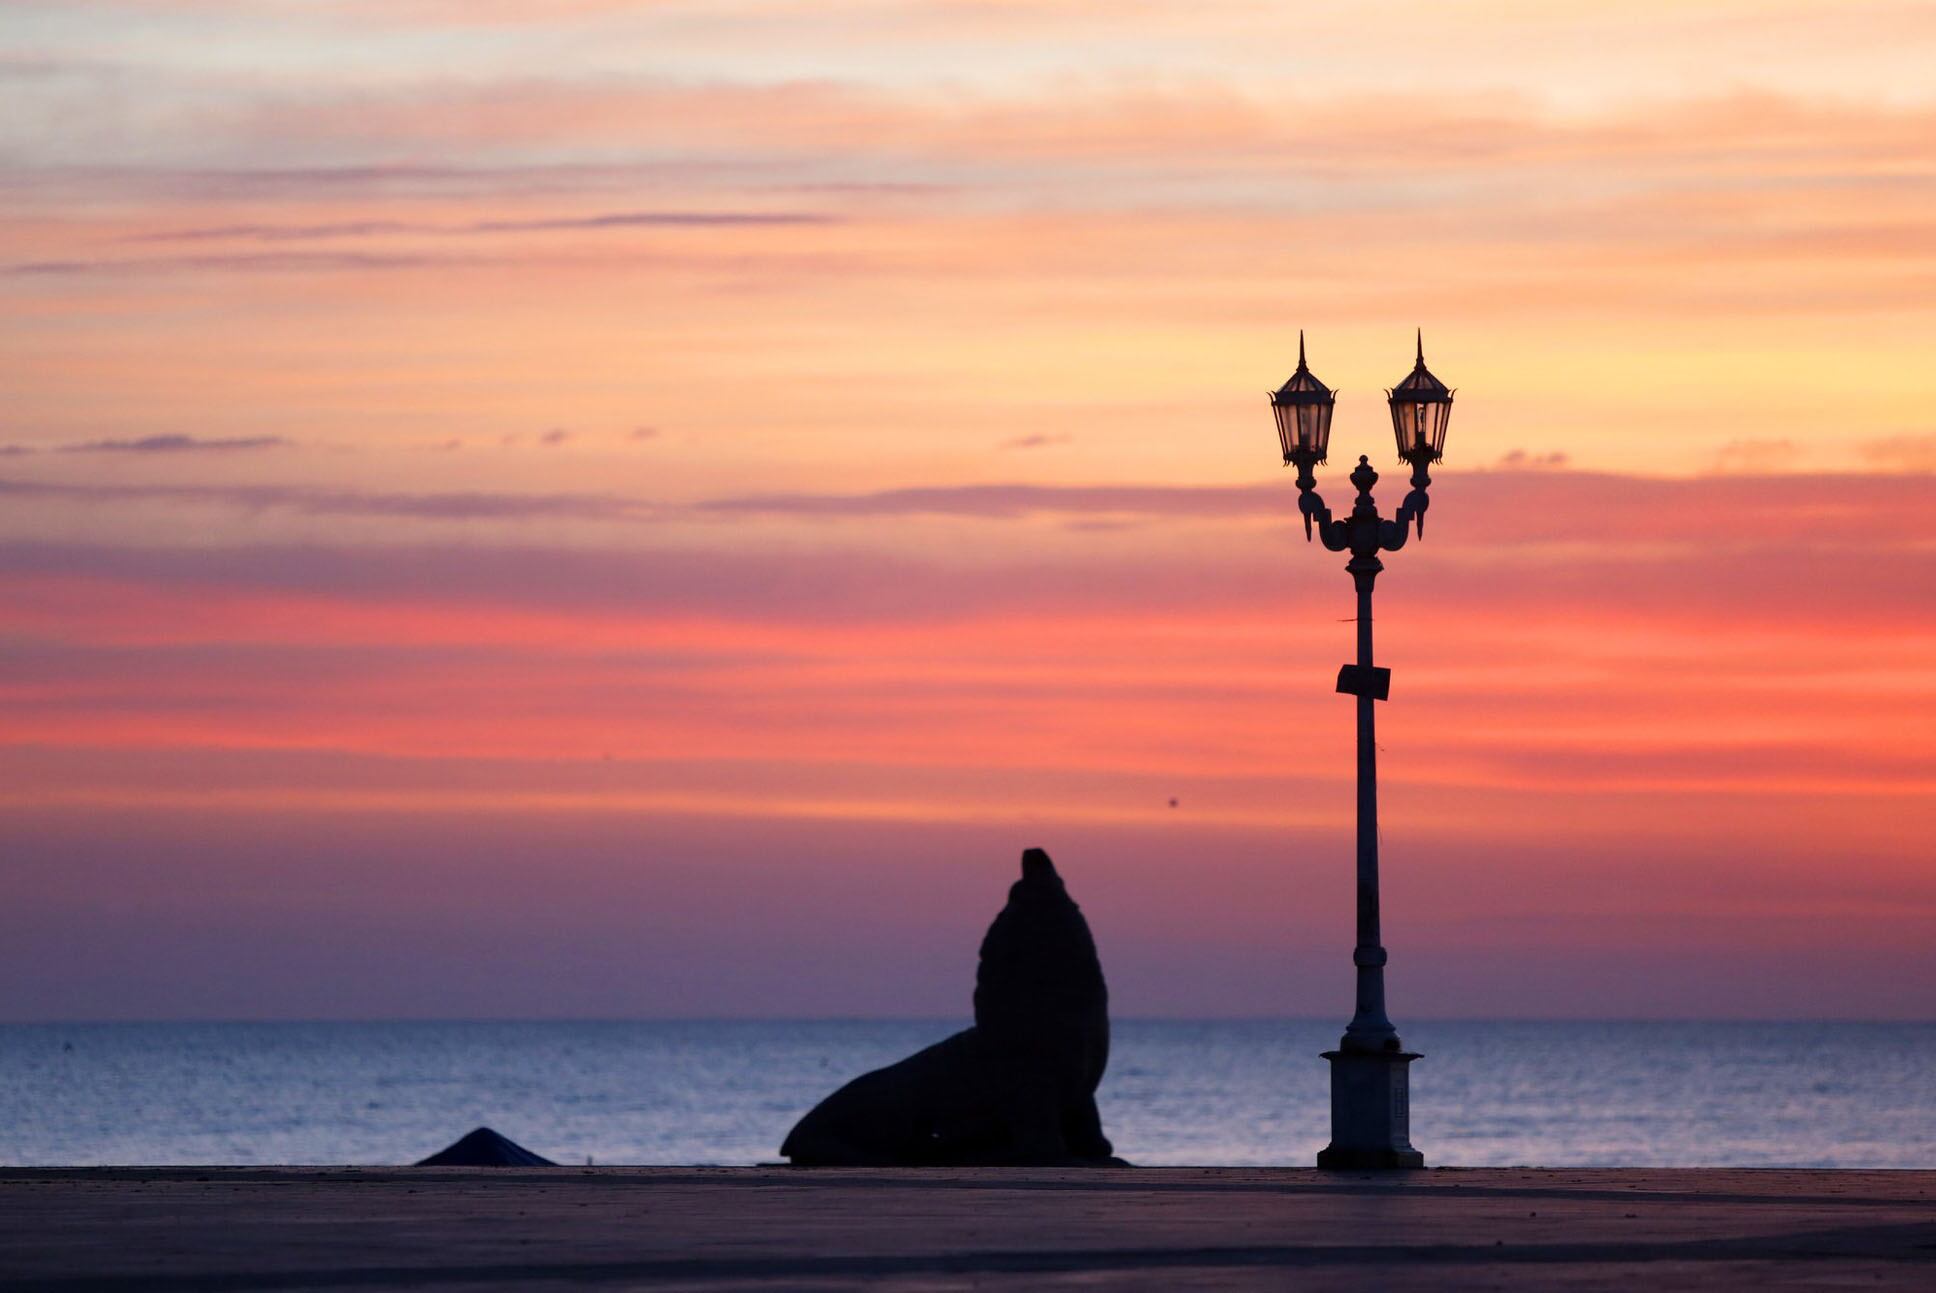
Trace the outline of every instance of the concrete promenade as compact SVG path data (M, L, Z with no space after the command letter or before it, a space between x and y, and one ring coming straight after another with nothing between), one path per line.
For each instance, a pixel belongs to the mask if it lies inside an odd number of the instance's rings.
M642 1169L0 1169L0 1289L152 1291L203 1290L894 1289L1819 1288L1936 1289L1936 1172L1443 1169L1372 1176L1285 1169L948 1170Z

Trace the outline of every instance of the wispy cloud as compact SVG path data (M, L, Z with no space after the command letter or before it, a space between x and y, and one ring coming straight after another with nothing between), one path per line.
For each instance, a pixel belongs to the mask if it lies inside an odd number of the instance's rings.
M250 510L279 509L309 515L384 517L439 521L560 519L640 521L657 517L665 510L650 502L608 494L582 493L541 494L484 492L402 493L332 489L292 485L242 485L90 484L0 479L0 496L51 498L77 504L111 504L137 501L219 506Z
M161 434L127 440L107 439L61 446L59 451L69 453L117 453L162 454L205 452L222 452L285 447L293 443L282 436L222 437L199 437L187 434Z
M524 78L496 83L419 87L387 95L255 107L238 130L303 143L414 140L424 144L506 147L564 140L698 153L756 150L770 156L837 149L924 165L924 183L953 171L934 163L1036 162L1112 171L1126 162L1175 165L1201 180L1204 159L1216 158L1221 173L1274 171L1288 164L1328 185L1348 176L1370 178L1400 166L1413 178L1447 174L1501 178L1535 169L1619 165L1626 174L1793 177L1816 174L1829 157L1840 174L1878 173L1920 159L1934 110L1926 105L1854 104L1760 89L1691 97L1582 116L1547 112L1525 94L1463 90L1421 94L1364 92L1313 99L1221 82L1118 83L1038 94L934 96L831 81L689 83L648 79L592 81Z
M1919 542L1921 510L1936 503L1927 477L1866 473L1823 475L1733 474L1686 478L1650 477L1570 470L1554 465L1533 472L1513 464L1501 470L1448 473L1434 485L1433 525L1456 526L1460 541L1517 544L1596 541L1659 543L1680 534L1686 516L1698 511L1733 533L1772 543L1835 541L1827 526L1862 523L1876 539ZM1236 486L1059 486L1016 484L917 487L858 493L780 493L727 497L700 502L696 510L831 520L921 516L1008 520L1027 518L1295 521L1295 492L1284 483ZM1335 509L1349 502L1349 488L1334 480L1319 485ZM1381 499L1404 487L1403 473L1393 472L1377 486Z
M1073 442L1074 436L1064 433L1036 433L1003 441L998 447L1005 450L1022 450L1049 447Z
M1137 522L1295 523L1295 492L1288 481L1238 486L1044 485L1018 483L911 487L856 493L771 493L671 502L608 492L385 492L274 484L151 484L60 482L0 478L0 496L57 498L74 505L146 501L438 521L560 519L638 524L740 517L831 523L898 519L1006 523L1040 519L1090 526ZM1697 512L1741 542L1786 551L1795 544L1826 552L1859 541L1917 546L1925 540L1923 517L1936 502L1936 485L1923 473L1727 474L1672 479L1579 471L1550 466L1446 474L1434 486L1433 526L1464 544L1501 545L1529 552L1544 544L1638 544L1649 550L1699 537L1685 532L1685 517ZM1348 504L1350 487L1331 479L1319 484L1335 509ZM1393 472L1376 487L1381 498L1404 488L1403 472Z
M481 220L463 223L386 220L342 221L312 224L234 224L155 231L128 235L123 241L139 243L229 241L287 242L408 235L458 236L534 232L694 227L711 228L786 226L834 223L839 217L824 213L793 211L628 211L569 217Z
M1228 517L1282 512L1285 502L1281 491L1264 486L1163 487L1159 486L1055 486L1020 484L909 487L854 494L824 493L775 493L717 498L697 505L704 511L833 518L925 515L985 518L1018 518L1034 514L1083 515L1102 513L1154 516Z
M1734 440L1723 445L1710 456L1709 470L1723 473L1759 473L1788 466L1799 458L1800 449L1793 441L1785 438L1751 438Z
M414 270L479 263L474 259L462 260L454 257L379 253L324 253L320 252L169 257L68 259L20 262L7 267L6 273L26 277L58 277L130 272L257 271L276 273L306 273L348 271Z
M1566 466L1570 456L1560 451L1535 453L1517 447L1503 455L1494 465L1496 470L1510 471L1556 469Z
M1867 462L1881 467L1914 472L1936 472L1936 434L1907 434L1873 439L1859 446L1860 456Z

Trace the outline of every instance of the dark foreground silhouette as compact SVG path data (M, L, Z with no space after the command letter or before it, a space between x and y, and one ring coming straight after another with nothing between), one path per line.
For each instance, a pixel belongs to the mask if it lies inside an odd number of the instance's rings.
M792 1129L780 1151L797 1165L831 1166L1120 1164L1102 1131L1094 1096L1106 1068L1109 1043L1106 987L1089 929L1045 851L1030 848L1022 857L1022 874L983 940L974 996L975 1025L888 1067L857 1077L821 1102Z
M443 1150L421 1161L418 1166L555 1166L552 1162L530 1151L487 1127L479 1127Z

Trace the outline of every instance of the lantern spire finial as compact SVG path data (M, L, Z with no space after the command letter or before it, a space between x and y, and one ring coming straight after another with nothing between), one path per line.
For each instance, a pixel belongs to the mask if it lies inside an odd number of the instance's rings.
M1299 369L1302 370L1306 368L1305 346L1304 331L1300 328L1299 339Z
M1416 361L1418 366L1422 368L1424 364L1422 349L1422 326L1417 329L1416 339L1417 343Z

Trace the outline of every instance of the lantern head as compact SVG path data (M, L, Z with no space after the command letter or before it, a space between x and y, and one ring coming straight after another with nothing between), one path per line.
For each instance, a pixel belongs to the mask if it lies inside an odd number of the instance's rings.
M1421 329L1415 367L1407 377L1387 392L1400 461L1415 463L1436 462L1441 459L1454 394L1426 368L1422 352L1422 333Z
M1300 330L1299 362L1295 374L1269 396L1275 417L1285 463L1305 467L1325 463L1335 394L1313 375L1306 365L1303 334Z

